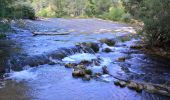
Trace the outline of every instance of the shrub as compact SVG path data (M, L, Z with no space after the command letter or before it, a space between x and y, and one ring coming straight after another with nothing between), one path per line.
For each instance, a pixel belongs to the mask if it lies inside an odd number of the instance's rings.
M33 8L29 5L27 4L22 4L24 3L20 4L17 4L12 7L14 10L12 13L14 14L12 14L14 18L18 19L21 18L34 19L35 19L35 12Z
M109 10L108 14L108 18L112 20L117 21L121 20L122 17L125 12L124 13L124 8L120 7L111 7Z
M143 21L144 23L144 30L143 30L147 39L149 44L153 46L168 46L166 45L170 46L170 1L168 0L134 0L130 0L130 2L126 2L126 7L131 14L135 16L134 17Z

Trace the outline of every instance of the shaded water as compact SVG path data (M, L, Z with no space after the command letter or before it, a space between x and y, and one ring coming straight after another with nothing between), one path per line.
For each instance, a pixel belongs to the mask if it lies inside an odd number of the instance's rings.
M116 30L129 26L124 25L91 19L79 19L75 20L73 19L69 20L59 19L50 19L46 21L41 21L29 22L29 27L25 28L28 30L22 30L18 31L18 34L12 34L10 37L11 40L15 40L21 47L22 51L20 51L20 54L14 55L10 61L11 63L10 67L14 70L8 74L4 75L6 76L2 83L5 84L0 90L0 100L21 100L25 99L36 100L65 100L69 99L74 100L137 100L168 100L169 97L153 94L148 93L144 91L142 93L138 93L127 88L121 88L114 85L113 82L114 78L109 75L104 75L99 78L101 79L93 79L90 81L84 81L78 77L77 79L72 77L72 69L67 69L64 67L64 63L73 62L79 62L82 60L89 60L96 59L100 58L100 66L88 66L95 72L100 72L102 68L101 66L107 65L110 74L121 78L126 79L135 80L141 82L149 82L161 84L165 84L170 85L170 79L169 61L165 60L155 59L156 58L145 54L138 50L135 50L128 48L139 40L133 39L126 42L117 42L115 46L108 46L108 45L99 43L100 47L100 51L94 54L94 51L90 48L84 49L78 46L74 46L79 42L98 42L99 39L106 38L115 38L118 36L123 36L130 33L122 31L114 33L112 32L106 32L98 34L90 34L95 31L101 29L111 29ZM68 35L44 36L33 36L30 32L33 28L37 31L48 31L60 29L60 30L65 31L72 29L77 30ZM125 62L118 62L117 59L121 57L125 57L126 58ZM110 48L112 52L108 53L102 51L106 48ZM89 27L89 23L94 23ZM59 23L55 25L54 23Z

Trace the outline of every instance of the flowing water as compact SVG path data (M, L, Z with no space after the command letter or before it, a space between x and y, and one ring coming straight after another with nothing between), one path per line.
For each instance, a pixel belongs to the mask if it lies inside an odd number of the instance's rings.
M170 98L168 97L156 94L150 94L143 90L141 94L127 88L121 88L114 85L113 81L117 79L111 76L115 76L123 79L127 79L134 80L140 82L149 82L157 84L165 84L170 86L170 72L169 67L170 65L169 60L163 59L158 59L154 56L144 54L142 51L138 50L131 49L130 46L141 40L137 39L131 39L125 42L116 42L116 46L108 46L107 44L99 43L98 39L99 40L103 38L114 38L127 35L134 31L133 28L126 25L110 22L103 21L95 19L46 19L48 20L32 21L27 20L27 24L25 29L17 29L17 34L12 34L8 37L12 40L21 48L16 53L12 54L9 59L6 68L10 70L10 72L4 75L4 79L1 79L0 87L0 100L69 100L67 99L74 100L167 100ZM100 65L91 64L88 68L94 72L99 73L102 71L102 66L107 66L109 71L110 75L105 74L98 78L94 78L89 81L85 81L80 78L72 78L72 69L65 68L64 63L78 63L82 61L82 60L91 61L98 59L98 63L100 63ZM91 48L85 48L77 45L77 43L81 43L84 42L97 42L100 48L99 52L95 53ZM71 33L67 35L41 35L33 36L30 31L46 32L50 32L54 31L65 32L69 31ZM125 57L126 58L125 62L118 62L117 59L121 57ZM110 48L111 52L107 53L103 51L106 48Z

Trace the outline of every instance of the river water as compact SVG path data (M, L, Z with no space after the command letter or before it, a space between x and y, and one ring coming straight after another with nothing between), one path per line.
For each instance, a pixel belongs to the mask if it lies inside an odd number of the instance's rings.
M123 79L127 79L134 80L140 82L148 82L158 84L165 84L170 86L170 72L169 67L170 65L169 60L163 58L159 59L155 56L149 55L144 54L142 51L138 50L131 49L130 46L140 41L140 39L133 38L128 40L124 42L118 40L114 46L109 46L105 44L99 44L100 48L99 52L95 53L89 49L86 51L80 49L74 46L78 43L85 42L99 42L98 40L105 38L115 38L127 35L134 32L133 28L127 25L121 24L95 19L45 19L47 20L34 21L26 20L26 28L22 29L16 28L18 34L12 34L9 36L10 40L13 40L20 48L17 54L13 54L10 60L11 63L9 64L11 71L4 75L4 79L1 80L0 96L0 100L69 100L67 99L74 100L167 100L170 98L168 97L156 94L151 94L144 91L138 93L125 87L126 88L121 88L114 85L113 81L117 79L111 76L115 76ZM74 62L78 62L82 60L89 60L96 59L100 57L101 61L100 66L92 66L89 68L95 72L101 72L101 66L107 66L109 71L110 75L102 75L99 79L93 78L89 81L85 81L80 78L72 78L72 69L68 69L64 67L64 63ZM67 35L41 35L33 36L31 31L46 32L71 32ZM62 59L58 59L55 53L64 53L64 57ZM118 62L117 59L121 57L128 58L123 62ZM106 48L110 48L112 51L108 53L103 51ZM53 62L53 64L49 64L49 60ZM124 68L128 69L128 73L125 69Z

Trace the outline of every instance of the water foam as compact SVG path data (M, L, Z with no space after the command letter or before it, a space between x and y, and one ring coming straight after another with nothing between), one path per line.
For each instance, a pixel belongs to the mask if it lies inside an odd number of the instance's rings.
M72 55L64 58L63 60L62 58L62 61L67 62L79 62L83 60L91 61L93 59L97 59L97 58L94 54L84 53L79 53Z
M6 79L10 79L15 80L19 82L19 81L28 80L32 80L36 78L37 76L37 74L35 73L33 68L30 68L25 70L17 72L12 72L7 74L8 78L7 76Z

